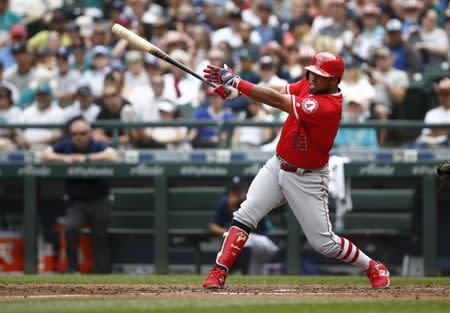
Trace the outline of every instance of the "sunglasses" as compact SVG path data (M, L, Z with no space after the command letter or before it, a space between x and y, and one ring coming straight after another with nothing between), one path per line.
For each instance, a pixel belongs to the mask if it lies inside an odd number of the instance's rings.
M71 134L73 137L80 136L84 136L88 134L88 133L87 129L86 131L77 131L71 132Z
M105 98L109 98L117 96L117 93L112 93L110 94L104 94L103 97Z

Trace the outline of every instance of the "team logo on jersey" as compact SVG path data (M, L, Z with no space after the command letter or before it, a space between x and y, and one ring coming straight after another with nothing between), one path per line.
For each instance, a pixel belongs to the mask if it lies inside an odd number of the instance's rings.
M301 107L304 112L308 114L311 114L317 111L319 105L317 101L318 100L316 100L312 98L307 98L303 100L301 104Z

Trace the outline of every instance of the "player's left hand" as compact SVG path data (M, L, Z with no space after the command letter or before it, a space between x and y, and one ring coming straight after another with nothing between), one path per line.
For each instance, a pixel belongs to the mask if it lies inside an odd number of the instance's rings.
M204 71L204 77L210 82L217 84L230 86L236 88L241 78L230 68L225 64L223 68L212 65L207 65L207 67Z
M230 100L236 98L242 94L236 89L232 87L223 85L218 85L214 90L215 93L219 95L222 99L226 100Z

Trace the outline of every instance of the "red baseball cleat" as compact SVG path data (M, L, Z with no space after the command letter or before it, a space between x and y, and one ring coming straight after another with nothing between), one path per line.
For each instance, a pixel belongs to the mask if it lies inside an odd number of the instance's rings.
M381 263L377 261L371 260L370 259L369 266L369 267L365 272L372 285L372 288L376 289L387 288L390 286L389 272L385 266Z
M205 289L216 289L223 288L227 275L226 271L220 268L215 265L211 270L202 285Z

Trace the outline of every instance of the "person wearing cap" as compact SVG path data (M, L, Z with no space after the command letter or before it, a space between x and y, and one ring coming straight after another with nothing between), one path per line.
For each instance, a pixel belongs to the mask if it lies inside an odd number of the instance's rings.
M24 43L14 44L11 48L13 55L17 64L7 69L4 74L4 80L12 84L21 92L26 89L34 78L35 74L33 63L33 55L30 49Z
M199 120L228 121L234 119L234 115L228 108L224 107L224 100L214 92L214 88L208 86L207 90L206 105L201 106L194 112L193 117L194 120ZM196 127L190 129L190 130L186 137L187 142L191 143L193 147L204 148L219 147L224 145L228 136L232 133L232 129L223 129L219 132L218 127Z
M143 147L148 148L156 148L173 150L181 147L187 134L188 131L186 127L147 127L144 129L139 129L134 132L131 132L130 137L130 142L141 149ZM175 103L166 99L162 99L155 104L158 110L159 119L156 121L165 122L175 121L179 115L179 110Z
M239 70L238 72L240 76L244 79L256 84L260 82L261 78L259 74L255 69L255 64L256 60L250 51L251 50L245 49L241 49L239 55Z
M92 63L91 68L85 71L82 75L80 79L80 85L89 85L95 97L101 96L103 90L105 77L111 70L109 63L110 61L110 53L109 49L105 46L95 46L91 52L92 58Z
M26 43L26 41L28 34L27 30L25 26L19 23L12 25L11 30L9 34L9 40L3 45L0 44L0 59L3 64L5 70L16 64L14 56L12 52L12 46L16 44Z
M126 70L124 74L124 94L126 95L130 92L135 88L141 86L149 86L149 77L144 66L143 60L143 56L141 52L136 50L131 50L126 53L125 60Z
M12 91L8 88L0 84L0 123L5 124L23 123L23 114L22 110L15 106L14 104ZM21 144L20 130L13 129L9 128L10 129L0 129L0 151L12 151L17 149Z
M52 31L56 31L60 36L61 47L69 47L72 43L70 38L66 31L65 25L66 21L66 17L64 15L61 11L53 11L51 19L48 28L40 31L28 39L27 43L32 50L38 50L47 47L48 43L49 36Z
M105 178L87 179L79 178L65 180L65 193L63 198L65 209L65 224L66 246L65 252L69 263L64 273L79 273L79 256L78 249L81 230L86 223L90 225L92 241L92 251L94 264L92 272L97 273L110 273L111 269L109 239L107 229L110 223L110 217L112 206L112 200L109 183ZM46 148L43 153L42 158L43 162L56 162L68 164L88 165L92 163L113 162L117 159L116 151L103 142L95 140L89 123L80 118L73 121L69 124L70 137Z
M434 91L437 96L437 105L426 113L424 120L426 124L450 123L450 77L443 77L438 83L434 83L433 86ZM416 148L450 148L450 129L425 128L415 142L413 146Z
M24 110L24 124L48 124L53 123L55 124L64 122L64 118L63 111L53 99L52 90L50 84L46 82L42 82L35 88L35 100L32 104ZM42 128L38 129L28 128L23 131L23 140L26 148L37 148L54 143L62 137L62 133L60 129L52 129Z
M345 67L345 62L339 55L328 52L321 52L314 55L310 65L306 67L306 78L280 88L272 88L268 86L255 85L242 79L229 67L217 67L210 65L204 70L204 78L210 82L220 85L213 90L224 99L243 94L255 101L262 102L287 114L287 118L283 125L275 153L257 173L250 186L245 200L234 214L231 224L224 236L223 243L213 266L202 285L206 289L216 289L223 288L229 272L253 230L264 216L283 203L288 203L311 246L319 253L326 257L340 260L364 271L373 288L388 288L390 284L389 272L386 266L370 257L349 240L333 232L328 215L328 206L329 158L333 143L340 125L343 99L339 86Z
M394 60L393 67L397 69L405 71L409 74L413 74L422 70L422 58L417 48L408 41L405 41L402 36L402 22L397 19L390 19L386 24L386 45L390 50L393 56Z
M71 52L68 48L60 47L56 52L56 57L57 71L56 78L58 82L57 86L54 92L55 96L58 98L58 102L61 107L65 107L68 105L73 103L77 86L79 82L81 75L77 70L71 69L69 59Z
M11 91L12 95L13 102L15 103L19 100L20 92L13 84L9 82L4 79L4 67L2 62L0 60L0 86L6 87L7 88Z
M447 61L449 48L449 40L447 35L443 29L439 28L437 24L438 20L438 16L435 10L429 8L421 18L421 29L410 35L409 41L420 51L425 67L432 69L440 65L443 61Z
M241 270L242 274L256 275L260 275L264 274L264 264L270 260L279 250L277 246L266 234L272 228L272 224L268 218L263 218L258 224L254 231L249 237L237 261L236 268ZM233 219L233 214L244 200L248 187L248 183L236 175L226 186L226 193L218 200L213 214L208 225L209 233L217 235L220 239L227 230Z
M353 149L357 150L359 149L363 150L368 149L378 149L377 131L373 128L340 128L336 136L334 143L334 147L338 148ZM367 113L369 109L366 102L356 96L346 96L342 116L342 121L349 123L364 123L367 119Z
M82 86L78 87L76 91L74 96L75 100L74 103L68 106L63 109L64 116L64 120L67 122L77 117L81 116L85 120L90 123L95 122L100 111L100 107L94 101L93 97L92 92L89 86L85 85L86 86Z

